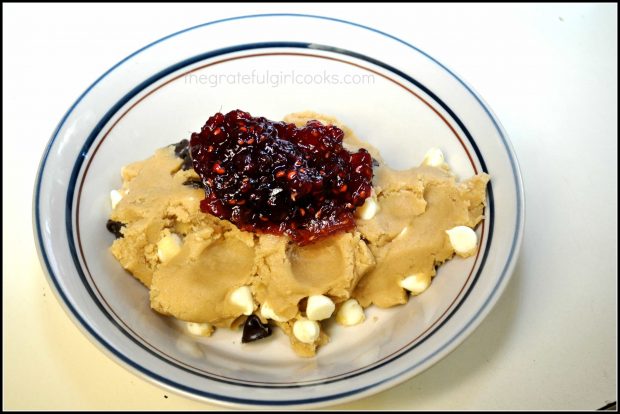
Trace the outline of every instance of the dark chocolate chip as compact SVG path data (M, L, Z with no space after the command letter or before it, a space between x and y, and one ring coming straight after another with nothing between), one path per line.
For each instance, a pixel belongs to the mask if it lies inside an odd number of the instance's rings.
M305 312L307 307L307 297L303 298L298 302L298 308L300 312Z
M200 189L204 188L204 184L201 179L197 178L191 178L182 183L184 184L183 185L189 186L196 189Z
M174 151L175 151L175 155L180 158L185 158L185 157L189 152L189 141L186 139L184 139L179 142L174 144L171 144L175 146Z
M251 342L270 336L272 332L271 326L267 324L263 324L258 316L254 315L250 315L247 319L244 325L242 337L242 343L246 343Z
M183 160L184 160L181 167L182 167L182 170L188 170L193 168L193 163L191 157L188 153Z
M174 145L174 149L175 155L183 160L182 167L181 165L182 170L187 170L193 168L193 164L190 153L189 141L186 139L184 139L179 142L171 145Z
M109 219L106 224L106 226L107 230L114 234L117 239L123 237L123 235L121 232L121 228L126 226L126 224L118 221L116 221Z

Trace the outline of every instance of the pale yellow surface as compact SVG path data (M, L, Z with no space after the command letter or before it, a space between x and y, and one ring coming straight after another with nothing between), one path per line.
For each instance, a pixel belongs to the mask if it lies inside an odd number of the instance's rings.
M251 13L290 12L329 15L372 26L415 43L456 70L489 101L511 136L524 176L528 209L524 242L517 268L503 296L479 328L456 350L419 376L391 389L356 402L330 407L335 409L468 410L594 410L617 398L617 259L617 205L617 179L610 166L617 168L617 41L617 5L517 5L497 7L486 5L404 5L388 8L369 5L328 4L322 8L314 4L254 4ZM3 401L4 409L207 410L220 408L171 394L120 367L86 339L63 311L51 292L40 267L32 238L31 219L32 187L40 156L52 130L82 90L113 63L147 43L166 34L209 20L250 13L247 4L153 4L145 22L143 4L3 4L6 63L5 105L3 109ZM461 40L434 35L438 26L451 27ZM595 214L580 214L592 208L591 200L598 200ZM596 283L584 283L584 274L595 275ZM532 55L544 59L545 66L533 64ZM31 144L23 146L25 125ZM505 83L505 79L524 79L529 82ZM93 43L104 45L93 53ZM116 36L110 36L111 20ZM46 62L43 77L41 62Z

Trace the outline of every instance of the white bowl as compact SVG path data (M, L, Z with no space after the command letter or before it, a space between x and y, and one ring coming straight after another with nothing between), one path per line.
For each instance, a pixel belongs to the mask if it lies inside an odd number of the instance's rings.
M300 15L261 15L232 18L200 25L166 37L147 46L115 65L84 92L62 119L43 156L34 193L35 238L50 284L69 314L89 338L115 359L144 377L181 394L234 406L275 407L313 407L347 401L381 391L416 375L448 354L476 328L494 305L511 276L522 238L524 211L522 182L515 156L500 123L478 95L449 69L407 42L371 28L331 18ZM463 179L483 170L491 174L485 220L478 230L481 243L478 255L468 259L455 259L441 267L430 289L403 306L385 310L369 308L365 324L349 328L330 326L331 342L310 360L295 356L282 332L255 344L240 344L240 333L220 330L212 338L198 339L183 332L174 321L149 310L148 291L121 268L108 251L114 237L104 229L110 211L109 190L119 187L121 166L148 157L157 148L181 140L200 128L210 114L238 108L276 120L289 113L308 109L338 117L362 138L380 149L389 165L405 168L418 164L428 147L440 147L457 175Z

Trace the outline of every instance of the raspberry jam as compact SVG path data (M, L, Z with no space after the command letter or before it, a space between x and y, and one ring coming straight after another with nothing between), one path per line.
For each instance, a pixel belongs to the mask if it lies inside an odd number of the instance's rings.
M371 194L372 156L363 148L352 154L342 146L344 131L332 125L326 125L314 120L299 128L292 124L271 121L262 117L253 117L247 112L236 110L225 115L218 113L210 117L199 133L192 133L190 147L194 169L201 178L205 188L205 198L200 205L202 211L230 221L242 230L276 234L285 234L300 245L311 243L323 237L355 228L353 212Z

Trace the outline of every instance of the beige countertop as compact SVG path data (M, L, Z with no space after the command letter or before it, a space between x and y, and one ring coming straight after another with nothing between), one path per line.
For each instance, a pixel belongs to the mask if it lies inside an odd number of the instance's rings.
M292 12L328 15L368 25L410 41L457 72L483 96L498 115L512 141L522 169L526 193L526 227L523 247L513 278L493 311L473 334L451 354L420 375L392 389L333 409L459 409L468 410L519 409L596 409L616 399L617 359L617 5L378 5L71 5L7 5L3 7L3 409L77 409L206 410L220 408L173 394L125 370L89 341L65 314L45 279L34 245L31 215L32 193L36 169L46 143L63 114L83 90L113 64L144 45L167 34L208 20L253 13Z

